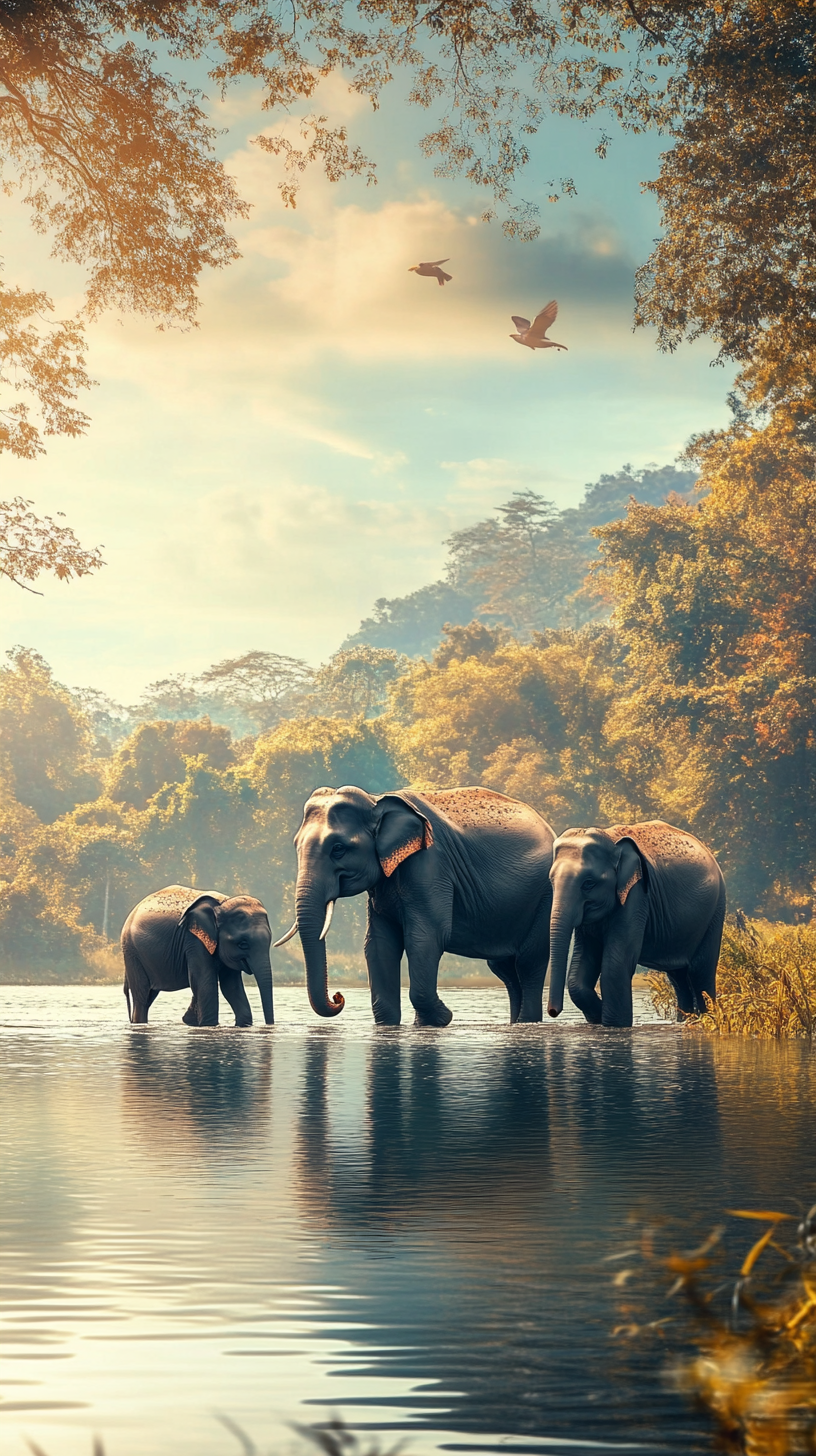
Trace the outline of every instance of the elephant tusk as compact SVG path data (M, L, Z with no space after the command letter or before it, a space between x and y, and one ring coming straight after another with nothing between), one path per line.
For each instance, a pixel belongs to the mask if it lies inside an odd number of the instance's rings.
M321 941L325 939L330 928L334 911L335 900L330 900L327 905L326 914L324 924L319 938Z
M296 919L290 930L282 937L274 943L273 948L278 948L282 946L292 939L297 932L298 928L297 920Z

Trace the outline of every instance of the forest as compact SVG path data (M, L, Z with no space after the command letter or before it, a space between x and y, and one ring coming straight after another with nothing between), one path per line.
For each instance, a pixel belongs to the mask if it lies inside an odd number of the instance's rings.
M816 24L806 0L715 5L667 0L556 0L510 13L457 4L420 10L406 31L402 8L381 7L350 30L332 7L313 6L297 40L272 20L264 0L33 3L0 18L5 95L0 127L11 170L38 231L51 237L54 255L85 269L85 304L74 320L52 323L53 301L39 288L0 285L0 451L34 460L48 436L84 433L85 324L110 307L185 326L195 320L201 272L229 266L239 250L228 228L248 210L215 152L216 133L187 83L156 68L155 44L177 63L203 60L220 91L253 77L268 111L310 100L319 80L336 73L373 104L398 69L414 78L410 101L430 113L432 129L419 144L443 177L462 175L486 189L486 217L520 240L538 235L538 212L517 191L532 137L550 113L666 136L658 175L643 184L659 208L661 236L635 275L634 325L654 328L660 351L705 337L734 382L730 426L692 439L680 464L604 475L570 511L530 491L512 494L485 519L450 536L444 577L400 599L384 599L320 669L260 645L233 659L149 685L137 706L116 705L91 686L62 686L34 650L13 649L0 678L0 974L91 975L108 965L123 916L147 889L174 880L257 892L283 926L291 921L292 839L306 794L319 783L446 785L475 781L531 801L557 828L659 815L694 831L718 853L734 910L795 923L811 919L814 894L814 644L816 407L812 117ZM5 591L50 572L65 580L103 567L101 555L21 498L0 503L0 577ZM336 116L304 119L301 148L280 133L254 139L283 160L282 202L293 207L300 173L312 163L332 180L376 172ZM339 919L348 952L359 955L360 906ZM532 92L510 80L521 63L536 73ZM575 193L572 178L561 178L548 201ZM611 139L602 129L595 154L605 157ZM462 56L478 57L473 84Z
M557 829L662 816L693 831L716 850L726 875L732 909L795 923L811 919L816 872L813 606L816 559L813 447L795 412L780 407L759 422L735 402L731 428L693 440L680 466L620 471L587 487L581 507L563 512L534 492L517 492L489 517L450 537L445 578L402 599L376 602L373 614L322 668L262 649L151 685L136 706L125 708L92 689L61 686L36 651L15 649L0 673L0 973L6 982L25 977L92 978L113 972L113 943L131 906L152 887L173 882L253 892L266 903L273 926L289 924L295 865L292 841L306 796L319 784L358 783L374 793L399 784L442 787L477 782L532 803ZM363 907L355 900L338 919L337 948L361 962ZM281 952L279 976L295 975L298 956Z

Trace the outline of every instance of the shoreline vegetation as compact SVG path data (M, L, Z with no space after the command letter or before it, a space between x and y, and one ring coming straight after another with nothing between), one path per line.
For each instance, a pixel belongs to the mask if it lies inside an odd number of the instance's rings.
M812 1042L816 1034L816 925L786 925L748 919L739 913L725 927L717 977L717 998L705 1015L686 1019L686 1030L712 1036L744 1037L763 1040L805 1039ZM656 1012L667 1019L673 1016L677 1005L667 977L651 971L646 978Z

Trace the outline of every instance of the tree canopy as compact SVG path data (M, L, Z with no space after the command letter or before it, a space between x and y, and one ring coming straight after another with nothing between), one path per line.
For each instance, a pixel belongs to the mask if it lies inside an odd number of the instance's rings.
M465 0L367 0L346 8L321 0L292 17L267 0L15 0L0 7L0 131L6 188L18 189L36 228L51 237L54 253L86 268L86 318L112 306L145 313L161 323L193 323L202 269L223 267L238 255L229 227L247 208L218 159L204 96L182 78L190 63L205 65L216 89L250 79L262 87L262 105L273 118L294 111L301 121L302 145L269 128L254 140L286 161L283 201L295 205L299 173L316 161L330 178L376 174L376 164L349 140L345 124L314 108L319 83L333 74L376 107L397 73L409 78L408 100L429 114L430 128L419 145L443 177L461 173L487 194L485 217L502 213L504 230L528 239L538 231L537 208L518 195L519 175L529 158L532 138L552 111L584 119L609 117L634 132L655 126L670 139L658 177L647 183L661 204L664 233L638 275L636 320L656 325L664 349L704 332L714 338L720 360L736 360L743 369L742 385L752 402L810 399L814 338L813 153L816 17L809 0L524 0L508 7ZM0 362L16 359L47 430L76 433L86 421L71 402L86 382L77 320L44 332L27 321L50 310L46 295L11 288L0 301ZM28 454L40 448L38 431L21 400L3 407L0 447ZM550 197L576 191L572 179L562 177ZM611 137L603 130L596 150L605 156Z

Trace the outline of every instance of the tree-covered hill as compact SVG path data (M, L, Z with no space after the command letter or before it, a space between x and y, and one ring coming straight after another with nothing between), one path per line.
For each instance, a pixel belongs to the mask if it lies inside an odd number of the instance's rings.
M609 615L609 606L596 596L581 593L591 563L599 561L598 543L591 531L625 515L630 497L645 505L660 506L674 493L687 500L696 480L696 471L668 465L635 471L628 465L586 487L581 505L559 511L543 497L530 491L515 494L489 517L453 534L446 543L450 553L443 578L402 597L376 600L373 613L343 643L344 650L364 644L393 650L411 657L430 655L440 643L445 623L464 625L474 619L507 626L523 639L536 630L577 625Z

